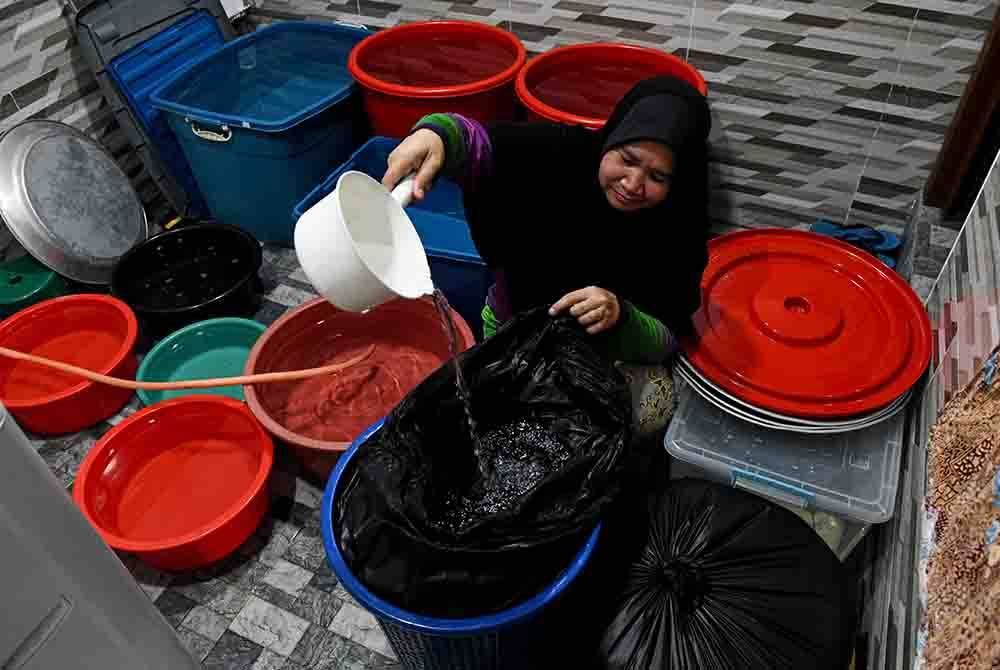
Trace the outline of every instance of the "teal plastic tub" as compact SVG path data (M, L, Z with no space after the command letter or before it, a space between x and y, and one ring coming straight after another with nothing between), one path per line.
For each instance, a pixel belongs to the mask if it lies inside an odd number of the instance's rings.
M360 93L347 70L348 55L355 45L369 34L365 29L332 23L286 22L269 26L234 41L196 62L152 95L153 106L162 110L188 161L214 219L244 228L262 242L291 245L294 224L290 214L294 206L325 176L348 157L370 135Z
M237 376L243 375L244 368L252 348L265 329L265 325L252 320L228 317L207 320L191 324L171 334L158 343L143 359L136 376L137 381L174 381ZM200 389L161 391L138 390L138 395L143 404L148 406L171 398L195 394L223 395L244 401L243 385Z

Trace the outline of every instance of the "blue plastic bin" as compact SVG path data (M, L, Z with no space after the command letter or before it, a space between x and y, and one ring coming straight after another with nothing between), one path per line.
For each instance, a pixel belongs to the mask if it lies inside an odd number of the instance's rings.
M294 224L290 213L297 202L334 167L348 158L369 133L360 94L346 67L350 50L369 33L360 28L330 23L286 22L268 26L234 41L192 65L152 95L153 105L166 112L167 120L186 155L212 215L218 221L242 227L263 242L291 245Z
M462 192L456 184L446 179L439 179L423 200L408 207L407 212L426 250L434 283L445 295L452 306L465 320L478 338L482 338L482 322L481 315L487 292L493 280L492 276L473 243L465 217ZM360 171L380 181L387 168L388 157L400 140L383 137L374 137L367 142L304 198L293 210L293 219L297 221L304 212L335 189L338 180L343 173L352 170Z
M132 48L112 60L107 67L109 75L159 152L161 158L190 199L191 215L208 215L208 209L183 151L162 113L152 104L151 97L164 81L175 77L193 63L218 50L226 42L215 18L207 12L201 10L176 23L143 43Z
M376 618L404 668L412 670L524 670L531 667L533 640L544 640L544 631L539 630L539 615L565 592L586 566L598 542L602 526L598 524L571 564L549 587L526 602L497 614L465 619L446 619L422 616L397 608L373 594L351 573L344 560L333 532L333 507L337 486L348 463L363 443L382 426L381 421L364 432L339 459L328 481L321 506L321 531L329 563L335 575L350 595Z

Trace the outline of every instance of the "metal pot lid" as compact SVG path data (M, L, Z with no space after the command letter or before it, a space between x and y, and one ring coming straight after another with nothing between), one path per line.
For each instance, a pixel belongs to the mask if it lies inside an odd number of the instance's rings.
M905 394L926 370L932 348L929 320L920 300L899 276L870 255L851 246L817 234L788 230L773 229L732 233L712 240L709 246L710 259L702 280L703 305L694 316L695 336L682 340L683 349L692 366L708 381L750 405L786 415L819 419L848 418L879 411Z
M676 379L682 382L703 399L718 409L741 420L766 429L810 435L826 435L846 433L868 428L893 418L908 405L912 392L908 392L894 403L877 413L862 418L848 424L806 425L775 420L729 402L724 396L717 394L715 390L690 372L677 368Z
M691 365L682 354L676 359L675 373L691 380L690 385L699 389L704 389L706 394L710 394L731 406L740 410L778 424L793 426L816 427L835 430L839 429L852 430L858 425L894 413L907 402L910 394L905 394L886 407L875 412L843 419L812 419L790 416L761 408L746 402L727 392L708 380Z
M108 284L117 259L149 234L145 211L127 176L110 155L99 143L72 127L58 122L38 120L25 122L10 129L0 140L0 215L15 238L34 258L61 275L85 284Z

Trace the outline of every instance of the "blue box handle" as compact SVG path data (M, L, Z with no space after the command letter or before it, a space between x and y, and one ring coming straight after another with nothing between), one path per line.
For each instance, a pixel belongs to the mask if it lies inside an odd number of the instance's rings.
M812 509L815 501L815 494L802 488L779 481L772 478L742 469L734 468L731 472L731 486L804 509Z

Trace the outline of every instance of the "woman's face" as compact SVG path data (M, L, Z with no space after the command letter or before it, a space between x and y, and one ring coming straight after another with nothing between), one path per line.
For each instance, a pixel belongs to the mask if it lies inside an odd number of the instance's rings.
M599 167L599 182L609 203L613 208L627 212L653 207L663 202L669 193L674 166L674 156L672 150L662 143L653 141L638 141L617 147L605 153Z

